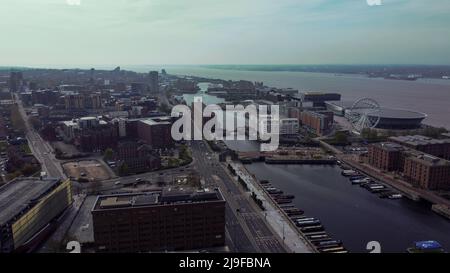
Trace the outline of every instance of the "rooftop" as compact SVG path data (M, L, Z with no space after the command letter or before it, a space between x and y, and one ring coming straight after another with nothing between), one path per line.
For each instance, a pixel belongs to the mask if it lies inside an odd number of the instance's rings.
M423 119L427 117L427 115L423 113L404 109L397 109L391 108L381 107L378 111L369 113L370 116L380 116L381 118L398 119ZM326 104L332 106L340 108L344 110L350 110L355 102L351 101L327 101ZM358 112L372 111L374 110L368 109L357 109Z
M41 197L51 188L61 180L57 179L45 179L41 180L38 178L16 178L16 179L8 183L0 188L0 226L6 223L16 216L30 205Z
M405 149L402 145L390 142L381 142L383 143L379 143L373 144L380 147L385 150L390 151L403 151Z
M413 146L425 145L434 144L445 144L450 143L450 139L436 139L420 135L409 135L405 136L401 136L391 137L389 139L393 141L406 144Z
M448 161L432 155L422 153L418 151L410 150L408 150L408 152L409 158L413 159L413 160L429 166L450 166L450 161Z
M142 122L148 125L152 125L167 124L172 124L168 121L158 121L154 119L146 119L142 120L139 120Z
M119 194L99 196L94 206L93 211L98 211L111 209L141 207L162 206L203 202L224 201L223 197L218 189L197 191L175 189L163 189L165 190L141 193L125 194Z

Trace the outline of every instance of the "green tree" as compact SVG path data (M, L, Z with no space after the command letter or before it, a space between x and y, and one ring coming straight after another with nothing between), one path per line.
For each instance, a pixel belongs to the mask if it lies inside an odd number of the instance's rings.
M105 150L104 155L104 159L107 160L111 160L113 157L114 153L112 149L110 148L109 148Z
M129 168L127 164L125 163L124 163L120 165L119 170L119 175L123 176L128 174L129 172Z
M336 131L334 138L335 142L340 143L348 143L348 137L346 133L344 132L342 132L338 131L337 133Z
M34 166L30 164L25 164L21 170L22 174L25 176L29 176L35 173L36 171L37 173L37 168Z

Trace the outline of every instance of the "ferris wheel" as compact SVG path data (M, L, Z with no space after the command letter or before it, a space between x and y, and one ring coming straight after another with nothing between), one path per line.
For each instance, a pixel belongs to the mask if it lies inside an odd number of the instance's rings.
M347 114L347 117L353 128L359 133L368 128L370 129L375 128L378 124L380 120L380 105L375 100L368 98L363 98L354 102L351 108Z

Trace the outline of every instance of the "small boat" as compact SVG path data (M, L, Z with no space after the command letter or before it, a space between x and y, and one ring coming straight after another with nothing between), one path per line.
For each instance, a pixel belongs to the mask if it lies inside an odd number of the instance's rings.
M349 176L358 175L358 173L356 171L352 170L344 170L340 173L344 176Z
M318 226L311 226L301 227L299 228L302 233L314 232L319 231L323 231L324 229L325 228L321 225L316 225Z
M399 193L395 194L392 194L388 196L388 199L401 199L403 197L402 194L397 194Z
M297 221L296 226L301 227L316 226L321 224L322 223L318 220L312 220L310 221L298 222Z
M276 203L279 204L283 204L292 203L292 200L288 199L275 199Z
M370 182L370 178L363 178L365 179L361 179L351 180L352 185L353 184L360 184L366 182Z

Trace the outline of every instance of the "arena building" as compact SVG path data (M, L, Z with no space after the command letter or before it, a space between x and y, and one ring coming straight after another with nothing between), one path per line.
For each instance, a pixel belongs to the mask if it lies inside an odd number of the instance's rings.
M420 128L422 122L427 116L426 114L419 112L410 110L381 107L381 108L369 114L368 116L377 119L380 117L380 119L376 127L380 129L392 129L396 130L405 129L413 129ZM337 116L345 116L352 109L353 102L345 101L328 101L330 102L325 102L327 109L334 112ZM363 113L366 109L359 109L355 111Z

